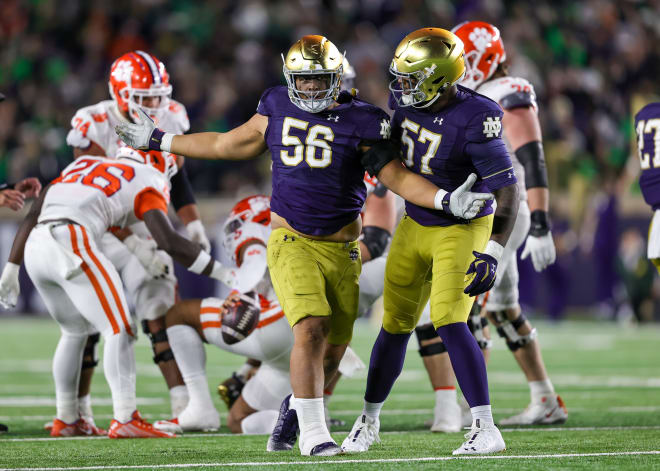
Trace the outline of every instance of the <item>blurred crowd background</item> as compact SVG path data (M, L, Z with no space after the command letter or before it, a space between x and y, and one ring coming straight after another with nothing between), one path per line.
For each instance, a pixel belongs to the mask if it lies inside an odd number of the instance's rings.
M55 177L73 157L64 140L76 109L109 98L107 84L110 65L117 56L136 48L152 52L166 64L174 88L173 97L187 107L192 131L225 131L244 122L253 114L262 91L269 86L283 84L281 55L303 34L324 34L344 51L357 72L356 85L363 99L387 108L388 67L394 48L406 33L424 26L450 28L465 20L485 20L500 27L512 74L526 78L536 87L550 180L555 237L559 254L558 263L541 276L534 273L530 264L521 263L522 298L529 308L558 320L574 307L607 319L658 319L660 291L653 268L645 258L646 229L652 212L644 205L635 182L633 113L660 95L660 1L604 0L566 1L448 0L294 0L290 1L156 0L107 1L95 0L1 0L0 5L0 89L9 99L0 105L0 181L14 182L26 176L38 176L45 182ZM208 204L258 191L269 193L269 167L267 158L241 163L186 161L196 195ZM205 221L213 224L220 215L211 210Z

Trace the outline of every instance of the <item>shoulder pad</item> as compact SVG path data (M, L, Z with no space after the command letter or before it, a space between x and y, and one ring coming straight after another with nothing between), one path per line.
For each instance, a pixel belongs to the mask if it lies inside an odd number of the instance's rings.
M166 121L163 126L164 131L180 134L187 132L190 128L189 120L185 106L181 103L175 100L170 100L170 104L166 115L167 117Z
M528 81L519 77L503 77L486 82L478 88L478 92L490 98L499 103L504 110L529 106L538 109L535 92L532 84Z
M102 137L103 132L103 128L108 126L108 116L106 108L103 106L104 101L95 105L82 108L78 110L71 120L71 129L67 135L66 141L69 146L85 149L89 147L92 141L102 146L103 141Z

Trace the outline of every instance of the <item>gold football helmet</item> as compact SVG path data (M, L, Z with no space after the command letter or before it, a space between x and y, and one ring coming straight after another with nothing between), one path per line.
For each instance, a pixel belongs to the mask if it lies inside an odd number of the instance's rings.
M432 104L453 85L461 79L465 72L464 47L462 40L448 30L430 27L417 30L407 35L398 45L390 66L390 71L396 78L390 82L389 87L399 106L412 106L418 108L425 108Z
M340 53L333 43L323 36L317 35L308 35L303 37L292 46L283 58L283 72L287 82L289 97L292 103L302 110L313 113L317 113L322 111L332 104L339 94L341 81L343 74L343 66L344 54ZM324 90L305 91L298 89L295 78L301 76L325 76L327 86Z

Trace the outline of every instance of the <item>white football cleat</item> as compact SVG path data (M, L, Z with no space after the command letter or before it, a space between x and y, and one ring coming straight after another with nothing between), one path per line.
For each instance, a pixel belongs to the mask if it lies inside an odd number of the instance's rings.
M347 437L343 442L341 447L343 451L351 453L352 452L366 452L373 443L380 443L379 432L379 419L372 419L363 414L357 418L351 431Z
M453 455L464 455L487 454L500 452L505 450L506 446L501 434L497 427L493 424L480 424L480 419L476 419L470 431L464 435L466 439L462 446L453 451Z
M182 434L183 430L178 422L178 418L174 418L169 420L159 420L153 423L153 427L158 430L171 433L178 434Z
M431 432L451 433L460 432L462 428L462 410L458 403L456 401L450 402L436 404L434 411L434 421L430 428Z
M153 425L156 429L173 433L182 433L186 431L195 431L214 432L218 430L220 426L220 416L214 407L208 409L204 411L194 410L188 407L182 411L178 417L170 420L164 420L158 421Z
M568 414L564 402L558 394L555 398L547 396L542 397L541 402L531 402L526 409L521 413L508 418L503 419L497 423L501 425L540 425L559 424L564 423L567 419Z

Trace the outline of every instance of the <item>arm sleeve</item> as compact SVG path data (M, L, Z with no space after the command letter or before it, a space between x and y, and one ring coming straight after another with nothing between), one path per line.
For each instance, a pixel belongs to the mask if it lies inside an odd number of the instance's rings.
M184 164L172 178L171 181L171 186L170 199L176 211L182 207L191 204L195 204L196 202L184 163Z
M153 187L147 187L139 192L134 201L134 213L138 220L143 220L144 214L148 211L155 209L160 210L167 215L167 201L164 195Z

